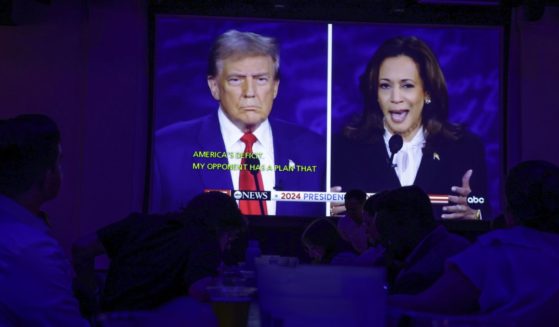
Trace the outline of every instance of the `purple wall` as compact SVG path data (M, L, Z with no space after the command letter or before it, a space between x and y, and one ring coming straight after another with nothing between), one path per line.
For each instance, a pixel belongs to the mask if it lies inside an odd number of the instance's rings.
M517 75L510 76L517 78L511 83L519 83L519 92L510 99L512 117L519 121L510 127L511 139L519 144L511 144L511 148L517 147L518 155L510 160L512 164L525 159L546 159L559 165L559 152L554 134L559 124L559 102L557 97L559 86L559 66L558 62L559 54L559 6L548 6L542 19L536 22L529 22L524 20L522 11L518 11L513 15L514 22L512 26L513 36L519 44L518 48L513 49L518 57L518 67L510 67L517 70Z
M0 117L4 118L27 112L42 112L50 115L60 123L63 136L65 178L60 196L45 207L53 219L55 234L67 249L76 238L141 208L144 182L148 100L147 21L145 3L139 0L97 1L59 0L48 6L29 0L18 7L16 19L20 26L0 26ZM548 130L554 130L559 122L559 110L555 96L559 87L559 66L555 63L559 55L559 7L548 7L543 18L537 22L525 22L520 11L514 11L511 46L509 110L507 161L513 163L528 159L546 159L559 164L559 153L549 146L553 141Z
M54 232L67 250L75 239L115 220L132 211L141 209L145 163L147 114L147 22L145 5L136 0L108 1L84 1L66 0L56 1L47 6L30 0L20 2L14 16L17 26L0 26L0 118L7 118L21 113L40 112L50 115L59 123L62 133L64 181L59 197L44 207L52 218Z

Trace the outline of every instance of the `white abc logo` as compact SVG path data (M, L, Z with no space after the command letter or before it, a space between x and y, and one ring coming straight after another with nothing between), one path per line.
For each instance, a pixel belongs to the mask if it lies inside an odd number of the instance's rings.
M483 197L481 197L471 196L467 198L468 205L469 204L483 204L485 201Z
M233 195L233 196L236 200L240 200L242 197L242 192L240 191L235 191Z

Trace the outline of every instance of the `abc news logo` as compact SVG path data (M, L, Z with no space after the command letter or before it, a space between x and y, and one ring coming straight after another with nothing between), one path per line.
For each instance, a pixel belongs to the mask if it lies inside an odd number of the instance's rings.
M271 192L269 191L243 191L236 190L233 194L234 199L239 200L270 200L271 198Z
M468 197L467 198L467 203L470 204L484 204L485 200L483 197L470 196Z

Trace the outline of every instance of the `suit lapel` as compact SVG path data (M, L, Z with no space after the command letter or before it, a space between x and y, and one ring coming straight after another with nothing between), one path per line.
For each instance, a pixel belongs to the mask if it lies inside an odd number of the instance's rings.
M291 143L289 140L289 135L286 135L283 133L281 128L273 128L276 124L270 121L272 128L273 137L274 153L274 165L287 165L289 162L288 154L289 152L289 147ZM292 188L292 186L289 179L283 178L276 173L275 176L275 187L279 190L294 190L297 188Z
M397 175L395 169L391 167L390 157L386 149L386 145L382 139L380 141L373 144L374 150L369 152L372 154L382 154L381 156L371 159L375 162L376 171L371 171L372 175L373 174L371 178L375 178L379 181L377 185L380 186L380 190L393 189L400 187L401 185Z
M424 151L414 184L420 187L425 190L432 190L434 186L434 181L438 179L437 177L441 172L440 170L441 168L439 164L440 159L438 153L431 151Z
M198 137L197 141L200 147L200 150L215 151L226 151L221 134L217 114L209 115L202 123L198 132ZM201 169L200 171L202 178L204 188L214 188L217 186L229 189L229 190L233 188L230 171L221 169L217 170ZM217 162L228 163L227 158L221 159L213 159L207 162Z
M294 151L291 137L292 137L288 127L283 125L278 128L278 122L270 119L270 124L272 129L274 152L274 165L289 165L289 160L294 160L294 163L297 164L296 159L290 156ZM294 173L287 173L275 172L275 184L274 189L292 191L299 189L298 179ZM294 215L298 213L299 204L287 202L277 201L276 204L276 215Z
M298 162L300 158L300 152L298 148L301 144L294 144L295 141L293 141L294 131L290 129L288 125L281 124L277 121L271 120L270 123L272 127L274 150L274 165L286 166L291 164L302 164L302 162ZM291 172L275 172L275 189L280 190L299 190L301 180L297 177L298 174Z

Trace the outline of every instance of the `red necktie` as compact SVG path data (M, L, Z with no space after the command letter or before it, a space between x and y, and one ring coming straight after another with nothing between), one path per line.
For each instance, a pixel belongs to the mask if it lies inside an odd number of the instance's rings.
M254 177L249 170L249 162L246 158L248 153L252 154L253 152L252 147L257 139L252 133L246 133L241 137L241 141L245 143L245 148L243 158L240 163L246 165L246 169L240 170L239 181L239 190L244 191L255 191L257 190ZM239 207L242 213L248 215L267 215L266 201L262 201L263 209L263 213L260 207L260 201L254 200L239 200ZM260 191L263 191L263 184L261 172L258 169L257 176Z

